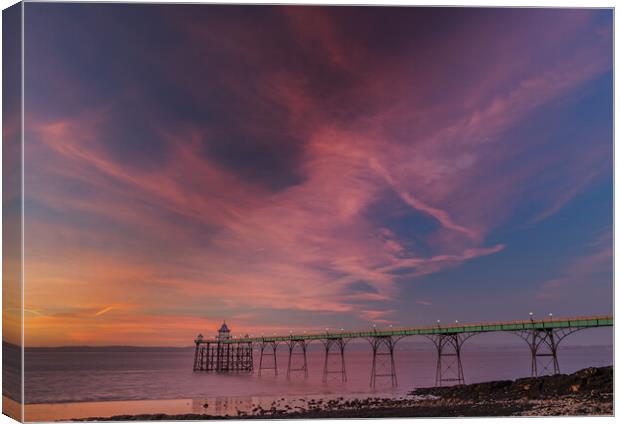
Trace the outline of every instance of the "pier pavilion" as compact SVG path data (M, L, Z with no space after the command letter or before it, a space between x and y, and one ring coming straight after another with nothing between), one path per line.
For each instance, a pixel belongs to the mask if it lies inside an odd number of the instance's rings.
M253 342L248 340L240 342L236 339L234 344L230 330L224 321L214 339L205 339L200 333L195 340L196 347L194 361L194 371L236 372L251 372L253 369Z

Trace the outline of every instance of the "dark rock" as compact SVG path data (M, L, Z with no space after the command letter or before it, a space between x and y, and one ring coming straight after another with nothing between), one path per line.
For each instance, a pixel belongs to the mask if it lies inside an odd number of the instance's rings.
M422 395L433 395L445 398L474 401L486 400L517 399L521 398L530 399L542 399L584 392L596 396L603 393L613 392L613 367L605 367L601 368L588 368L569 375L561 374L549 376L521 378L514 381L498 381L446 387L422 388L415 390L409 394Z

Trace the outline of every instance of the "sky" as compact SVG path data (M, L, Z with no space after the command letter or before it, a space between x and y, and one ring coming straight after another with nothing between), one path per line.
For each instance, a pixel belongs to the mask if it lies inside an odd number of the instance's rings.
M189 345L197 333L211 335L224 319L237 335L380 326L415 326L454 321L469 322L527 319L530 311L538 318L612 313L612 10L443 8L61 4L27 3L25 18L25 346L90 345Z

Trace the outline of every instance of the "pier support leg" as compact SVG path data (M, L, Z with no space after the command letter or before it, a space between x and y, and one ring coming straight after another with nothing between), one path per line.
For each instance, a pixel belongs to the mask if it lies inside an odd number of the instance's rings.
M207 347L202 346L199 356L200 368L198 368L202 371L210 371L209 366L210 343L205 346Z
M217 352L216 345L209 343L208 342L206 351L203 351L203 358L204 364L203 366L206 371L215 371L217 362Z
M400 340L392 336L376 336L368 339L371 345L373 353L371 372L370 385L372 388L376 387L376 383L377 377L389 377L392 387L397 387L397 380L394 356L394 348L397 341Z
M222 369L225 356L225 351L223 345L219 342L217 342L216 349L216 358L215 371L219 373Z
M325 349L325 358L323 372L323 382L327 383L329 374L340 374L342 383L347 381L347 379L344 350L348 340L341 338L335 338L333 339L327 339L323 341ZM333 369L334 361L330 361L330 357L337 357L338 366Z
M458 385L465 384L465 381L461 356L461 349L464 341L474 335L471 333L456 333L452 334L440 334L427 337L433 341L437 351L437 359L435 385L440 387L446 383L455 383Z
M196 371L200 369L199 357L199 353L201 349L201 346L199 342L195 342L196 347L195 348L194 362L193 367L193 371Z
M559 343L567 336L585 327L570 327L566 328L536 328L513 332L526 341L530 350L531 358L531 377L553 374L559 374L560 370L558 358L558 353Z
M303 339L299 339L297 340L291 340L286 342L289 348L289 352L287 372L287 379L290 379L291 372L300 371L304 372L304 378L308 377L307 361L307 357L306 353L307 349L307 342ZM294 357L301 357L299 363L295 364ZM299 349L294 349L299 346Z
M214 366L216 372L220 370L221 364L221 360L223 352L222 352L220 343L218 342L214 347L214 358L215 362Z
M222 372L253 372L253 342L227 343L204 341L200 341L196 346L193 371Z
M209 367L210 361L209 363L210 342L199 342L201 343L196 343L196 347L194 359L194 364L193 371L211 371L211 368Z
M252 342L248 342L245 348L244 355L243 354L244 362L244 368L246 371L253 372L253 365L254 361L253 354L253 344Z
M274 375L278 376L277 357L277 350L278 342L270 342L261 342L260 347L260 356L258 376L261 376L263 370L274 369ZM265 363L264 357L273 356L273 364L272 366Z

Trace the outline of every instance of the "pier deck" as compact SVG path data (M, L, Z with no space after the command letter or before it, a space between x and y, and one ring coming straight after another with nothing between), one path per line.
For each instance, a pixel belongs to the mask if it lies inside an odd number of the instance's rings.
M308 376L306 345L314 341L322 343L325 348L324 380L331 374L338 374L342 381L346 382L345 346L352 339L366 339L373 350L370 381L371 386L375 386L377 378L388 377L393 387L397 385L394 349L397 342L405 337L424 336L432 341L437 351L436 385L465 383L461 354L463 343L476 334L492 332L509 332L521 337L527 344L531 353L531 376L560 373L558 357L559 344L566 337L574 332L590 328L613 326L613 315L562 318L532 319L527 320L444 325L402 328L377 328L355 331L331 331L284 335L231 337L229 328L224 324L218 337L206 339L199 335L195 341L196 347L193 371L237 372L254 370L253 350L256 345L260 354L258 376L264 370L271 370L278 375L277 349L280 344L287 345L289 354L287 378L291 378L291 371L303 371L304 378ZM336 369L329 366L329 357L340 359ZM301 359L295 366L293 358Z

